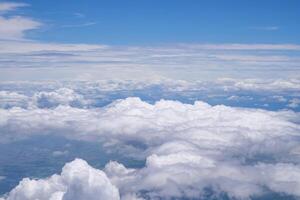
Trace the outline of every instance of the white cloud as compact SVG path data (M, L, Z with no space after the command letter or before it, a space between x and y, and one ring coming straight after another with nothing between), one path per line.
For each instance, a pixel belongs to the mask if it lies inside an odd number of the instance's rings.
M217 84L218 82L221 87L223 86L225 90L240 90L261 91L281 91L296 90L300 89L300 83L299 79L295 78L295 79L247 79L236 79L226 78L222 78L217 80Z
M89 100L84 99L84 97L73 90L68 88L62 87L52 91L37 91L32 95L26 95L18 93L19 92L0 91L0 107L5 109L13 107L29 108L33 108L37 107L42 108L51 108L56 107L60 105L67 105L77 107L83 107L89 104Z
M71 28L82 27L91 26L97 24L96 22L85 22L87 23L77 24L73 24L63 25L60 27L67 28Z
M58 157L68 155L69 152L66 150L64 151L53 151L52 154L54 157Z
M0 39L22 39L24 36L25 32L31 30L36 29L41 26L41 23L38 22L29 18L19 16L7 17L1 17L0 15Z
M0 108L4 108L17 107L21 107L25 108L28 107L29 101L30 101L28 96L20 94L16 92L2 91L0 91Z
M211 187L215 193L220 195L224 192L231 197L246 199L253 195L259 196L271 191L299 197L300 185L300 163L299 154L296 153L300 143L299 138L300 129L299 122L299 113L288 111L282 111L274 112L256 109L246 109L221 106L211 106L202 102L196 102L192 105L171 101L162 100L152 105L135 98L130 98L117 101L103 108L87 109L61 106L51 109L42 109L38 108L30 109L13 108L0 111L0 130L2 143L12 138L19 139L33 135L44 134L59 135L74 139L81 139L102 142L107 150L115 150L124 155L146 160L146 165L140 169L129 169L116 162L110 162L105 168L105 172L112 183L118 187L121 198L142 198L144 194L149 197L198 197L205 194L205 188ZM33 186L36 182L32 180L22 181L13 191L23 191L23 184ZM47 194L54 194L54 191L66 191L58 189L52 189L52 184ZM44 187L35 189L33 195L37 195ZM38 181L49 184L54 178ZM143 148L133 145L140 144ZM55 186L61 182L55 182Z
M289 107L293 108L297 108L300 104L300 99L296 98L294 98L290 100L288 106Z
M120 200L118 189L112 184L105 174L105 173L100 170L95 169L90 166L84 161L80 159L77 159L69 163L64 166L60 175L54 175L50 177L45 179L37 180L26 178L21 181L18 186L11 191L5 199L8 200L31 200L35 199L44 200L81 200L85 199L94 200Z
M26 31L27 31L39 28L42 24L39 22L30 18L20 16L12 15L6 16L2 15L7 13L7 12L15 10L20 7L28 6L28 4L21 3L7 2L2 2L4 3L0 3L0 38L1 40L6 39L23 39L25 35Z
M0 2L0 14L3 13L15 10L18 8L27 6L29 5L24 3L8 2Z
M14 107L19 107L27 109L44 108L55 108L59 106L68 106L78 108L94 108L109 103L118 97L112 94L118 92L123 98L131 96L134 92L137 95L142 95L151 102L152 100L156 100L161 98L174 99L174 97L183 98L189 102L192 102L198 99L204 99L209 102L214 96L221 100L235 102L242 106L249 101L254 102L258 108L267 103L271 105L276 102L283 104L278 109L297 109L296 105L297 95L300 91L300 83L299 79L276 79L272 80L250 79L226 79L213 81L198 81L194 82L164 79L151 80L147 81L125 80L74 81L64 82L53 81L39 82L4 82L0 83L0 108L7 109ZM290 98L290 102L285 104L282 102L287 102ZM249 92L249 96L244 94ZM260 96L258 100L256 96ZM293 105L291 101L295 101Z
M193 153L188 145L189 150L176 150L176 146L173 146L172 153L168 152L167 155L152 155L147 158L147 162L145 168L135 170L127 169L120 164L111 162L106 166L105 170L112 182L118 186L121 191L131 192L135 190L148 191L152 197L179 197L196 198L204 195L206 187L211 186L216 193L221 192L226 192L229 197L240 199L247 199L251 196L260 196L267 192L262 187L267 187L276 192L299 196L299 192L300 183L298 179L300 175L300 167L292 164L257 164L252 166L240 165L235 163L217 162Z
M299 69L299 56L291 54L285 51L300 51L299 45L291 45L259 44L255 45L247 44L201 44L197 45L182 44L178 45L145 47L141 46L116 46L100 45L48 43L23 41L0 41L0 70L4 75L1 79L15 80L12 78L19 74L22 80L34 79L39 80L73 79L83 74L88 74L93 79L110 79L114 78L126 80L127 79L137 79L141 80L165 77L175 79L187 79L194 80L213 79L222 77L257 78L286 78L295 77ZM9 73L13 69L15 69L14 76L4 74ZM50 73L54 68L56 73ZM22 34L19 30L18 34Z
M44 108L56 107L59 105L68 105L79 106L83 106L88 103L87 102L84 98L84 97L78 94L71 89L67 88L60 88L52 92L39 92L35 94L34 93L33 99L34 103L37 107Z
M278 95L273 96L271 97L279 102L285 102L288 100L282 96Z

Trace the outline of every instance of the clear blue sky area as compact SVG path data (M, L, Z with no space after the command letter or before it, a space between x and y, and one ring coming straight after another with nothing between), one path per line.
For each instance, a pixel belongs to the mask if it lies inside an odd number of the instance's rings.
M132 0L122 1L111 0L107 1L95 0L62 0L41 1L39 0L21 1L32 5L22 9L22 14L27 15L44 23L44 28L30 32L30 38L46 41L113 44L130 45L190 42L207 43L300 43L299 31L300 27L299 23L300 19L300 1L296 0L214 0L207 1L195 0Z

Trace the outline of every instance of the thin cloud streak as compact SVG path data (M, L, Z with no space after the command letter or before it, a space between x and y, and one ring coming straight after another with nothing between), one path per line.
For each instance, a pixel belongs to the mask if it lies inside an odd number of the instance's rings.
M17 9L17 8L29 6L28 4L24 3L8 2L3 2L1 3L0 4L0 14L3 13L5 13L9 11L13 11Z
M253 27L249 27L249 29L255 30L270 31L276 31L280 29L280 27L278 26L255 26Z
M98 23L96 22L87 22L85 23L79 24L75 24L63 25L60 27L65 28L70 28L85 27L95 25Z

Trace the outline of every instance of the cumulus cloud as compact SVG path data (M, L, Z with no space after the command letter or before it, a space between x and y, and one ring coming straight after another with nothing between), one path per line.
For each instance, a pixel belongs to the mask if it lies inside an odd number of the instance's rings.
M251 166L239 165L235 163L217 162L208 158L196 154L196 152L176 150L174 146L174 152L159 156L155 154L148 157L145 168L136 170L131 169L127 169L121 164L111 162L106 166L105 171L114 183L119 187L120 191L131 192L136 190L141 191L147 191L149 196L153 198L158 197L165 197L166 199L172 197L183 197L192 199L204 197L206 188L210 187L217 193L214 195L221 195L224 191L229 198L246 199L250 197L263 195L266 191L262 188L266 187L273 191L280 193L284 193L299 196L299 183L298 179L300 174L300 170L299 166L291 164L258 164Z
M120 200L118 189L112 184L103 171L95 169L90 166L84 161L80 159L77 159L69 163L64 166L60 175L54 175L46 179L37 180L26 178L21 181L18 186L11 191L4 199L7 200L31 200L35 199L44 200L81 200L85 199L94 200Z
M30 98L28 96L21 94L17 93L19 92L0 91L0 108L10 108L15 106L18 107L22 107L24 108L28 106L29 100Z
M86 104L85 98L75 92L71 89L67 88L59 88L59 89L49 92L40 92L36 93L33 97L34 104L38 107L41 108L45 108L56 107L59 105L82 106Z
M225 194L230 198L246 199L250 197L264 195L271 191L277 193L299 197L300 184L299 180L300 172L300 161L298 151L300 140L299 114L291 111L281 111L275 112L256 109L237 108L222 106L213 106L199 101L192 104L184 104L180 102L161 100L152 105L142 101L138 98L129 98L116 101L106 107L85 109L66 106L60 106L50 109L37 108L33 109L12 108L0 110L1 141L43 134L56 134L76 140L81 139L101 142L108 151L116 151L124 155L138 159L145 160L145 166L139 169L127 168L119 162L111 162L107 164L104 170L110 180L119 190L121 199L140 198L198 198L208 195L206 190L212 190L214 194L220 196ZM36 181L24 179L9 195L13 195L25 183L30 185ZM43 188L32 194L37 195ZM59 189L51 190L50 194ZM46 180L47 184L52 178ZM61 176L63 177L65 167Z
M60 105L67 105L75 107L84 107L90 102L81 95L77 93L73 90L69 88L60 87L60 88L49 91L37 91L33 94L22 94L16 91L8 91L4 90L0 91L0 108L8 109L13 107L30 108L51 108L56 107Z

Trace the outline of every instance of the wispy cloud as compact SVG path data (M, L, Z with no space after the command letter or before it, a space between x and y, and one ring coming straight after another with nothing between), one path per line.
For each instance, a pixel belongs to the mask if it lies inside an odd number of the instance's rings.
M86 16L82 13L77 12L73 14L75 15L73 16L80 18L84 18Z
M70 44L50 43L27 41L8 41L0 40L0 71L6 79L4 72L12 68L17 68L15 74L24 72L29 68L39 70L46 76L50 75L44 72L50 69L55 69L56 72L64 70L64 77L87 73L91 74L96 77L115 78L126 79L137 78L142 79L151 75L154 77L165 77L179 79L191 79L196 80L202 77L208 78L223 77L238 77L243 76L252 78L259 75L264 77L269 76L284 77L299 74L300 68L299 64L300 60L300 46L295 44L189 44L149 46L119 46L76 44ZM29 74L29 76L41 78L41 76ZM204 75L206 72L209 76Z
M8 12L13 11L20 7L29 6L28 4L18 3L13 3L3 2L5 3L0 3L0 39L20 39L24 38L24 35L26 31L35 29L39 28L42 24L39 22L33 19L27 17L12 15L7 15Z
M67 28L73 28L82 27L91 26L97 24L97 22L85 22L87 23L77 24L71 24L63 25L60 27Z
M249 29L255 30L270 31L276 31L280 29L280 27L278 26L252 26L254 27L249 27Z
M36 29L42 25L41 23L29 18L19 16L7 17L1 17L0 15L0 25L1 23L0 30L0 39L21 39L23 38L26 31Z
M0 13L2 13L15 10L20 7L24 7L29 5L24 3L8 2L0 2Z

